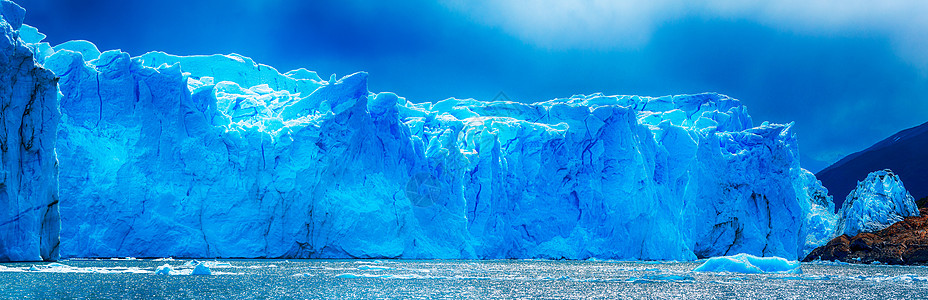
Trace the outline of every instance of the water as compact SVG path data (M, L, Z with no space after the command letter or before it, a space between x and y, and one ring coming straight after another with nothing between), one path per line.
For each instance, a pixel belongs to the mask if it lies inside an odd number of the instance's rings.
M154 269L167 263L175 269L173 274L191 272L186 260L69 260L58 265L46 263L0 263L0 297L21 298L109 298L129 299L158 298L316 298L339 299L394 298L414 299L439 298L514 298L557 299L636 298L659 299L696 298L782 299L786 298L907 299L928 297L928 268L908 266L817 264L803 264L800 275L772 274L691 273L699 262L627 262L507 260L479 261L335 260L232 260L206 261L215 275L207 276L173 275L154 275Z

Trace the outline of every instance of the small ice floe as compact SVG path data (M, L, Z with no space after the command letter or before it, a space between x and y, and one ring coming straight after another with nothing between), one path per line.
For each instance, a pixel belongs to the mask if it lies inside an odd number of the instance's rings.
M864 275L848 277L845 279L852 280L868 281L877 282L928 282L928 277L920 276L913 274L908 274L897 276L885 276L881 274L870 276L864 276Z
M647 275L639 277L631 277L625 281L627 282L634 283L643 283L666 282L676 282L693 281L696 279L692 277L684 275L662 274L657 274L655 275Z
M182 265L186 266L191 267L201 264L202 263L196 260L191 260L186 262Z
M392 279L425 279L426 277L420 275L414 274L360 274L348 273L344 273L335 276L336 278L347 279L371 278Z
M0 268L0 272L30 272L53 273L97 273L101 274L124 273L135 273L140 274L149 273L151 272L141 268L133 267L76 267L58 263L50 263L48 264L31 265L30 267L4 267Z
M850 263L848 263L840 261L817 260L815 260L809 263L816 265L850 265Z
M24 272L24 270L20 268L12 267L8 267L1 265L0 266L0 272Z
M759 257L743 253L732 256L727 256L710 258L700 266L693 270L696 272L722 272L745 273L770 273L793 274L802 274L799 261L790 261L786 259L778 257Z
M191 273L191 275L212 275L212 270L208 267L207 267L205 263L202 263L195 266Z
M171 275L171 273L173 270L170 265L166 264L165 264L161 266L157 268L156 267L155 274L158 275Z
M367 265L362 265L357 268L358 270L373 271L380 271L395 270L395 268L383 266Z
M156 274L181 275L227 275L240 274L238 273L233 273L217 271L213 269L232 268L236 268L236 267L227 262L211 261L203 261L192 260L184 262L183 264L172 267L167 264L160 267L156 268ZM167 273L159 273L157 272L163 268L171 268Z
M831 277L827 276L789 276L785 277L775 277L772 279L785 280L795 280L814 281L822 281L831 280Z

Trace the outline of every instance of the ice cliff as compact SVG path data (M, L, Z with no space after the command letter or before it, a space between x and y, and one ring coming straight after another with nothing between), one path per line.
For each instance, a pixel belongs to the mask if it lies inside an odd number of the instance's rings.
M35 32L29 44L39 62L59 76L61 119L56 148L60 165L61 254L68 257L122 257L479 258L544 258L691 259L740 253L796 259L819 244L819 236L833 232L832 200L814 176L799 167L796 140L789 126L764 123L756 127L740 101L715 93L658 97L581 95L530 104L459 99L414 103L392 93L370 93L365 72L326 80L305 68L284 73L240 55L176 56L154 51L134 58L120 50L100 51L90 42L74 41L51 47Z
M846 234L851 237L863 232L873 232L881 230L897 222L902 221L904 217L920 216L919 211L914 199L905 188L899 177L888 169L870 173L864 181L859 181L856 188L848 195L839 214L840 218L835 236Z
M59 222L57 161L55 154L56 128L60 116L58 108L56 78L52 72L36 65L33 59L33 53L27 45L35 35L30 35L29 28L22 30L25 10L10 1L0 1L0 29L5 37L0 42L0 113L0 185L0 261L23 261L56 260L59 256Z

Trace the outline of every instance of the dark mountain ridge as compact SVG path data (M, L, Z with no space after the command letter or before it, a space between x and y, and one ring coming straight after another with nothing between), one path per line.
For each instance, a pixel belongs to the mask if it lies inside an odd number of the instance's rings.
M835 209L840 209L846 197L854 188L859 180L866 178L867 174L875 170L890 169L899 176L906 188L916 200L928 196L928 121L918 126L903 130L873 145L866 149L849 155L817 173L816 176L834 197Z

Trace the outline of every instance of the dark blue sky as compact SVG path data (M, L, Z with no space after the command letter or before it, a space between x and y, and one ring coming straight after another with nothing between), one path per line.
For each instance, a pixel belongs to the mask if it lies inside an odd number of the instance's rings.
M582 93L659 95L716 91L744 101L757 124L765 120L781 123L795 121L804 166L815 171L851 152L858 151L895 132L928 121L928 18L928 1L897 1L886 4L870 4L866 1L787 0L764 4L725 0L714 0L696 4L670 0L632 1L538 1L529 7L516 0L484 1L427 1L173 0L151 1L100 0L19 0L27 10L26 23L38 27L53 45L72 39L89 39L102 50L119 48L136 56L155 49L176 54L239 53L284 71L301 67L319 72L323 79L336 72L339 76L362 70L370 72L371 91L392 91L413 101L435 101L450 97L490 100L502 90L515 101L533 102Z

